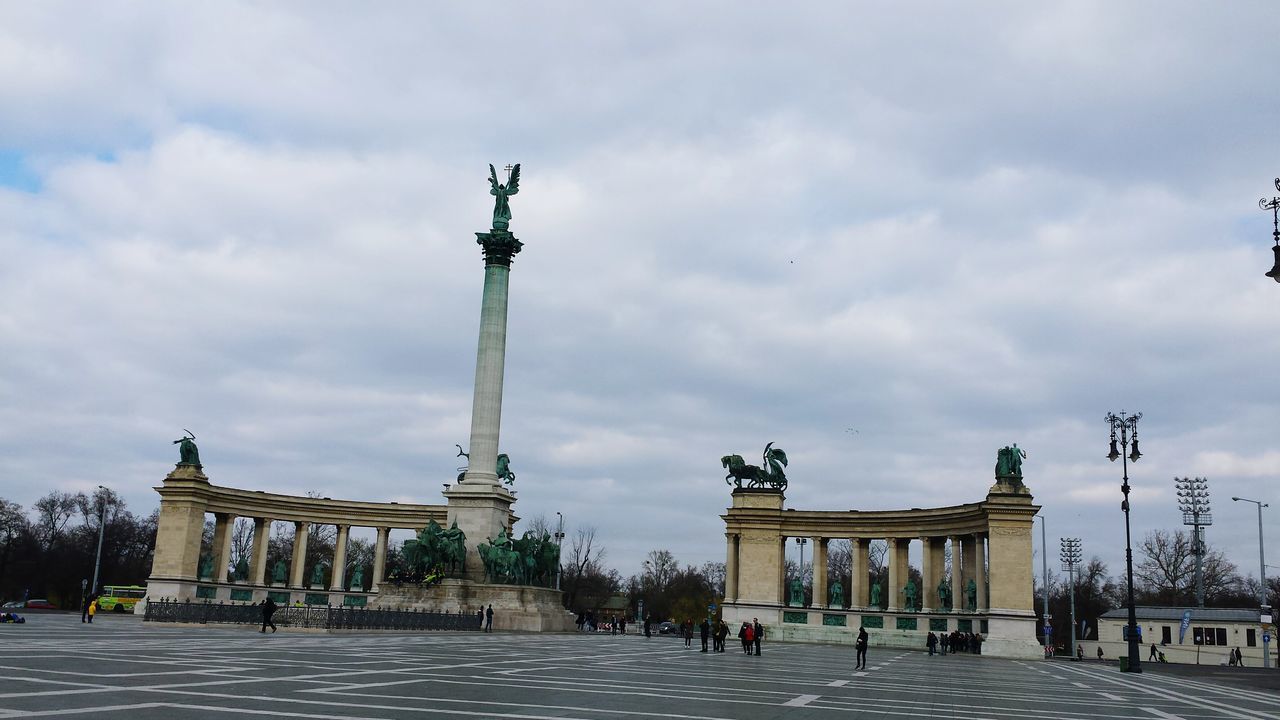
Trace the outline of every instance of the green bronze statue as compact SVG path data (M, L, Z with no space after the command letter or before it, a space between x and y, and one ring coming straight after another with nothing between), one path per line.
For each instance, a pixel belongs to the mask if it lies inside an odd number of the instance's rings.
M905 599L904 605L904 609L914 611L918 609L917 600L918 602L918 593L914 581L908 579L907 583L902 591Z
M246 558L241 557L234 566L234 575L236 580L240 582L246 582L249 577L249 566Z
M180 457L179 466L192 466L201 467L197 446L194 442L194 435L188 430L184 429L185 436L172 442L179 445Z
M767 486L779 491L785 490L787 483L784 469L788 464L787 454L781 448L773 448L773 443L769 442L764 449L762 466L748 465L740 454L722 456L722 466L730 471L725 478L727 483L742 489L744 479L748 488L762 488Z
M515 474L510 469L510 460L508 455L504 453L500 453L497 457L496 470L497 477L507 485L513 485L516 478Z
M879 582L874 582L871 587L870 596L870 607L877 608L881 607L881 586Z
M352 575L350 590L358 592L362 592L364 589L363 566L357 565Z
M837 579L832 584L830 588L830 600L829 605L834 608L840 608L844 606L843 590L841 582Z
M323 587L325 566L323 562L317 562L313 569L311 580L311 585L314 587Z
M214 562L211 555L206 554L201 556L198 574L200 579L204 580L211 579L213 575Z
M969 611L976 611L977 607L977 586L975 580L971 578L968 582L966 586L967 606Z
M804 593L803 584L800 579L793 579L790 585L790 596L789 605L794 606L803 606L804 602Z
M275 584L282 584L285 582L287 572L285 563L281 560L278 560L273 567L272 582Z
M997 480L1006 480L1021 484L1022 476L1022 460L1027 457L1026 453L1015 444L998 449L995 475Z
M508 230L511 214L508 198L518 193L518 189L520 173L520 164L516 163L511 169L508 181L505 185L499 183L494 166L490 164L491 195L495 196L495 203L492 226L493 230Z
M952 610L952 595L950 585L946 579L942 579L937 586L937 592L939 600L940 609L947 611Z

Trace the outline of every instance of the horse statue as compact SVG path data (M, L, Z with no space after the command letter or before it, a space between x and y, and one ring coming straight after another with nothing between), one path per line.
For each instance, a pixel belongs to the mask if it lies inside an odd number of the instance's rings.
M725 479L727 484L735 484L739 488L743 487L743 480L747 481L747 488L762 488L767 486L779 491L785 490L787 483L784 468L789 464L786 454L782 449L773 447L773 443L769 442L764 449L762 466L748 465L740 455L729 455L721 457L722 466L730 471Z
M510 470L510 459L507 454L502 453L497 456L496 471L497 477L509 486L514 484L516 477L515 473Z

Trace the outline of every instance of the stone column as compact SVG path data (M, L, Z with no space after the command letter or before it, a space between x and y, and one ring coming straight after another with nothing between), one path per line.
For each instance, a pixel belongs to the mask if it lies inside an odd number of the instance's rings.
M512 257L520 251L522 244L508 231L495 229L488 233L477 233L477 243L483 246L486 263L473 399L469 465L462 483L496 486L500 483L496 473L503 388L507 325L509 276Z
M870 540L863 538L852 538L851 543L851 557L850 602L851 608L866 608L869 602L868 595L869 591L868 576Z
M179 465L165 477L162 488L157 488L161 495L154 556L148 588L149 597L174 597L189 598L195 595L208 489L208 479L197 465Z
M936 582L934 578L935 570L934 566L933 537L922 537L922 557L920 598L922 612L933 612L936 598Z
M229 513L217 513L215 517L215 527L211 550L214 561L214 568L212 581L218 583L226 583L230 564L232 532L236 516Z
M813 561L812 600L811 606L815 608L825 608L828 604L827 582L828 562L828 539L821 537L813 537L811 541L814 547Z
M932 607L937 611L941 611L941 602L937 591L937 587L945 577L945 553L946 537L941 537L931 537L933 578L931 586L928 590Z
M975 584L979 584L980 574L978 547L979 536L975 535L968 535L962 539L964 562L963 574L964 580L964 591L962 595L964 599L963 607L968 611L968 584L970 580L974 580Z
M962 545L959 536L951 536L951 558L952 564L951 571L952 603L953 611L961 611L964 607L962 560Z
M899 574L900 570L898 559L898 552L899 540L895 538L887 538L886 562L888 566L888 587L883 589L887 603L887 611L896 613L900 608L900 598L902 579Z
M303 522L295 522L295 531L289 580L289 587L304 589L305 565L306 555L309 537L309 523Z
M350 525L338 525L332 569L330 591L345 591L345 570L347 543Z
M786 563L787 535L780 538L780 547L779 551L782 562L778 565L778 585L780 589L779 597L783 605L789 606L790 602L790 588L787 586L785 568Z
M724 602L734 602L738 592L738 534L726 534L726 569Z
M255 524L251 557L251 572L252 584L259 586L265 585L266 562L270 531L272 520L268 518L254 518Z
M984 535L978 533L975 537L975 554L976 558L975 571L977 592L976 597L976 604L978 612L985 612L988 608L986 560L986 539Z
M377 530L377 539L375 549L375 554L372 571L372 579L369 592L374 593L379 592L379 586L383 579L384 568L386 555L389 532L390 528L386 527L379 527Z

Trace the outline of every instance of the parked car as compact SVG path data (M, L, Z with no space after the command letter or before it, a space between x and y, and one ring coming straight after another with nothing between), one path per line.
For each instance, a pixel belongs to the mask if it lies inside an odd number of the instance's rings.
M680 630L679 626L675 623L668 621L661 622L658 627L658 632L660 635L665 634L679 634Z
M17 609L25 607L25 602L20 600L16 600L7 602L0 606L0 608L7 609Z
M25 608L30 609L43 609L54 610L58 608L46 599L28 599L25 604Z

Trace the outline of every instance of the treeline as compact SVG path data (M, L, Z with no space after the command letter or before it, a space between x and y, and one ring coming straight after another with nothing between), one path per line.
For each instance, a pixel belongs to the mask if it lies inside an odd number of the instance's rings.
M6 601L28 598L46 598L61 608L78 608L83 580L92 583L100 527L103 531L99 585L144 585L151 568L159 509L143 517L135 516L117 494L104 487L92 494L53 491L39 499L28 509L0 497L0 598Z

